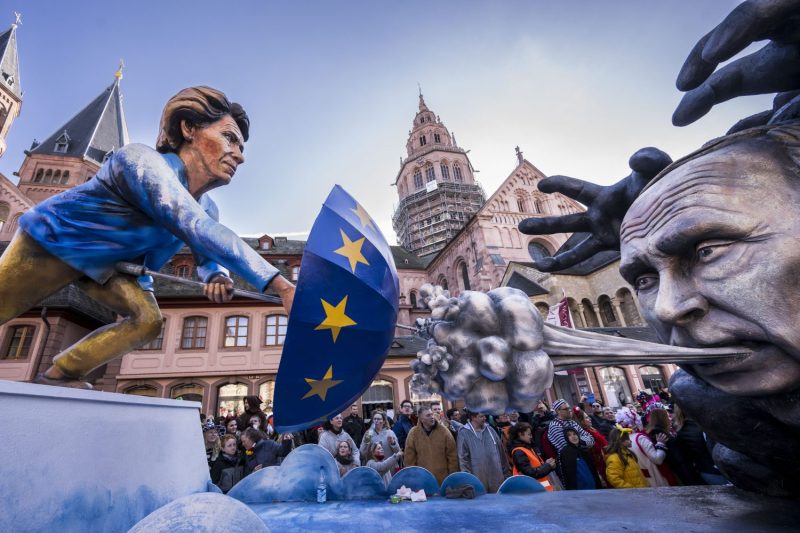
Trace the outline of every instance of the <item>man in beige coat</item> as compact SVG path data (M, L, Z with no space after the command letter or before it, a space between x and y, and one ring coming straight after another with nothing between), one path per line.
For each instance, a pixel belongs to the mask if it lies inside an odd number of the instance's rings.
M431 472L436 478L439 485L451 473L458 471L458 460L455 441L448 429L441 425L435 420L430 407L421 407L418 414L419 420L418 425L411 429L408 435L405 446L405 466L420 466Z

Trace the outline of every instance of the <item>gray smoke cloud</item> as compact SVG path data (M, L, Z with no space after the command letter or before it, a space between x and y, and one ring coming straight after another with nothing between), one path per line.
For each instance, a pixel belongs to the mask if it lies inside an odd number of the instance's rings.
M485 413L498 414L513 410L524 412L532 412L537 401L553 381L553 364L543 349L543 322L540 314L522 291L508 287L499 288L488 292L463 291L456 299L440 287L427 284L420 288L420 303L432 310L431 319L418 324L421 334L429 339L427 347L419 352L411 365L414 372L411 382L411 389L417 393L438 393L450 400L463 399L468 409Z

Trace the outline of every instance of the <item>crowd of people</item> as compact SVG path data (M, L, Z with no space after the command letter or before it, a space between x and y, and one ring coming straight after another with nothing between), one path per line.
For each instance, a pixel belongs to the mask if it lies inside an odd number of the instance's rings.
M440 484L451 473L463 471L474 474L489 492L496 492L505 479L512 475L535 477L548 491L612 488L638 488L680 485L722 484L728 483L714 465L705 436L697 424L685 418L678 407L671 405L667 389L656 395L641 391L635 401L615 410L597 401L590 402L584 397L575 406L560 398L550 406L542 399L532 413L510 412L496 417L454 408L445 411L437 401L417 408L408 399L401 402L398 416L391 410L374 410L367 420L362 419L358 404L353 404L347 413L338 415L323 424L302 432L279 434L275 432L272 418L261 410L258 396L244 397L244 411L238 416L229 415L220 419L200 415L211 478L225 494L244 477L262 468L277 465L296 447L305 444L316 444L326 449L334 458L342 476L356 467L364 466L375 469L388 486L393 475L403 467L420 466L431 472Z

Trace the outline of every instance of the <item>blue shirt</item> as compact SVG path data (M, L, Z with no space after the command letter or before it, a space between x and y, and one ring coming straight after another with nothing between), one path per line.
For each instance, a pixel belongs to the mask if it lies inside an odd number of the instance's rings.
M154 271L159 270L185 243L193 252L201 280L207 281L216 273L229 274L224 265L263 292L278 271L233 232L219 223L217 206L206 194L195 200L189 192L185 166L175 153L161 154L142 144L129 144L115 152L89 181L39 203L19 219L20 227L47 251L99 283L105 283L115 272L114 263L125 261L141 264ZM152 291L152 277L144 276L138 279L143 289Z

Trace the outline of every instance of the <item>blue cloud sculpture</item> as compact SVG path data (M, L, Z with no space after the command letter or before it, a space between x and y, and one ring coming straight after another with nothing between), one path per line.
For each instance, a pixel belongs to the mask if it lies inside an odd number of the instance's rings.
M344 500L344 491L337 464L330 453L319 445L307 444L294 449L284 460L280 466L267 467L251 474L238 483L229 491L228 496L248 504L269 503L275 501L316 501L316 493L319 480L320 466L325 473L328 500Z
M546 492L544 486L535 479L528 476L520 475L516 475L506 479L501 485L497 492L500 494L528 494L540 492Z
M193 494L179 498L150 513L131 528L127 533L215 533L221 531L246 531L250 533L269 533L269 530L261 519L249 507L238 501L222 494L208 492Z
M389 495L383 480L376 470L366 467L358 467L345 474L342 478L342 482L345 500L357 500L380 499L388 498Z
M429 471L424 468L416 466L410 466L402 469L393 477L388 487L388 491L390 495L395 494L397 490L403 485L415 491L423 489L427 496L432 496L439 492L439 486L437 480Z
M486 494L486 490L481 481L477 477L470 473L466 472L454 472L447 476L441 485L440 494L445 497L447 488L468 485L473 487L476 496L481 496Z

